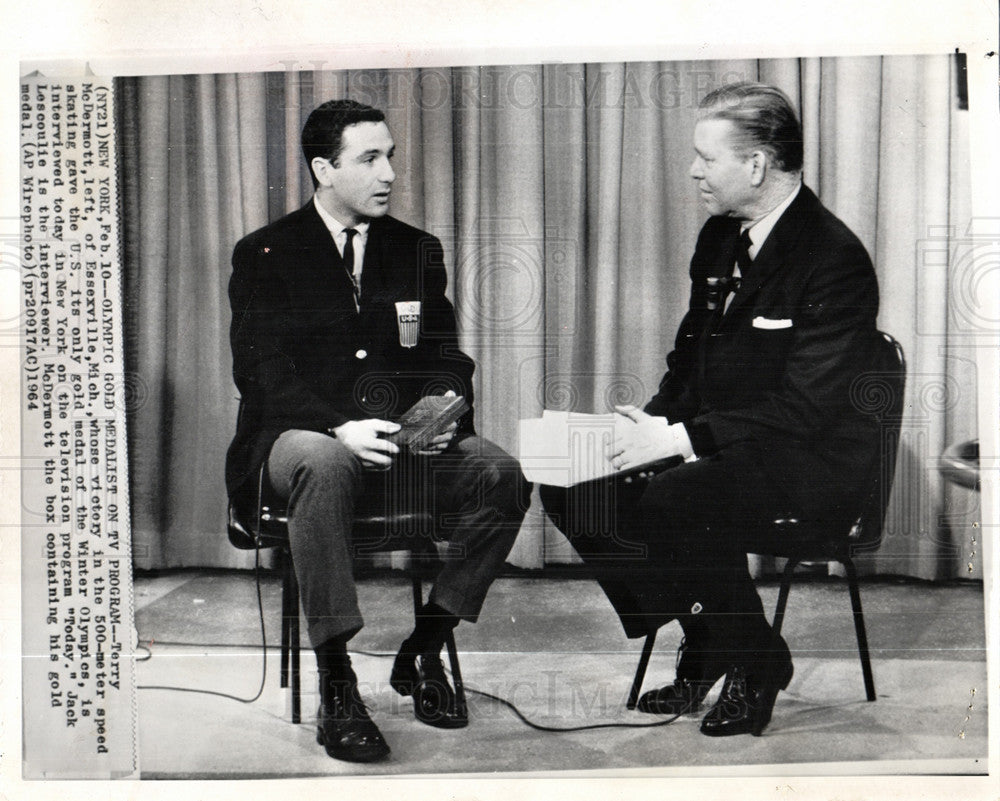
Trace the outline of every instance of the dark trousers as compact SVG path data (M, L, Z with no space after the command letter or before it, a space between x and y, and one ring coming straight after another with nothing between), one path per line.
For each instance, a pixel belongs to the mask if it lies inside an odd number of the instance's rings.
M365 470L357 458L337 439L310 431L285 431L272 447L267 466L271 487L288 505L290 546L311 642L315 648L333 637L357 632L363 626L353 575L351 532L354 516L360 506L369 511L427 511L433 515L439 536L449 541L443 565L429 599L453 615L475 622L488 590L513 545L530 500L530 489L516 461L492 442L472 436L453 443L444 453L433 457L400 457L390 471Z
M679 620L689 641L696 641L699 647L742 649L766 636L770 629L748 569L746 554L753 547L754 535L781 514L794 514L789 498L761 473L759 455L750 446L733 448L714 456L672 466L649 479L613 477L565 489L543 486L540 494L547 513L594 572L621 619L627 637L640 637L674 619Z

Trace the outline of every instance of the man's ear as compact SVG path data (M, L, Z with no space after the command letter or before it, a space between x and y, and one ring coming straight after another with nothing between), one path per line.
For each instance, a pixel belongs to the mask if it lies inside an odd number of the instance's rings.
M760 150L756 150L750 155L751 173L750 178L752 186L758 187L763 183L769 166L766 152Z
M339 167L339 163L331 161L322 157L315 157L310 163L312 171L320 185L325 186L330 186L332 182L332 171Z

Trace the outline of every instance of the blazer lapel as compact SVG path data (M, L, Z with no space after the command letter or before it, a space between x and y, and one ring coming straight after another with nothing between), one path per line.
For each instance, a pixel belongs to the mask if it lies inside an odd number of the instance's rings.
M738 222L734 219L725 221L731 224L731 232L720 237L721 241L717 253L707 267L707 277L728 278L732 276L734 263L736 263L740 229Z
M361 281L361 300L362 310L384 294L387 270L391 265L388 250L388 243L385 234L385 224L383 218L375 218L370 223L365 251Z
M733 235L727 238L725 243L721 248L718 263L713 272L713 275L722 278L730 278L733 273L733 269L737 259L738 248L740 247L739 238L739 227L735 226Z
M302 209L303 213L301 236L298 244L301 249L311 255L303 262L318 270L330 272L342 266L342 261L338 250L332 236L315 207L315 198L307 206Z

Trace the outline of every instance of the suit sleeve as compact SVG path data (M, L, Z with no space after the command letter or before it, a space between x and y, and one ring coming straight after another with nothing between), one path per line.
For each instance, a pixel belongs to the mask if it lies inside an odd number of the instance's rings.
M288 295L283 281L276 271L267 269L264 246L253 239L243 239L235 248L232 260L233 270L229 286L232 317L230 336L233 358L234 379L244 401L254 400L253 408L259 410L258 428L298 428L321 431L346 423L349 418L318 396L297 373L293 360L284 352L283 341L291 313Z
M446 296L447 276L444 261L443 247L437 238L427 235L421 243L421 253L423 292L422 329L423 341L431 350L429 358L446 385L459 387L469 406L469 411L460 419L457 435L474 435L474 390L472 380L475 367L474 362L459 348L456 316L452 305Z
M851 412L850 387L855 378L868 362L874 336L878 299L876 278L870 260L860 243L848 242L825 252L809 254L813 263L794 322L794 335L785 360L784 375L779 388L740 408L710 411L698 415L685 423L696 454L707 455L738 441L789 438L807 441L815 439Z

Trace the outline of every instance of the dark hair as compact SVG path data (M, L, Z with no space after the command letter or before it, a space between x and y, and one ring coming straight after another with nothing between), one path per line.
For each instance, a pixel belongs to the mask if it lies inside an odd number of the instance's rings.
M759 148L768 153L774 166L781 170L790 172L801 171L803 163L803 136L800 122L790 99L779 89L764 84L744 82L726 85L708 94L699 105L698 119L724 119L733 123L738 132L735 147L746 152Z
M312 170L311 163L316 157L325 158L335 163L342 152L344 129L352 125L364 122L384 122L385 117L382 111L373 107L350 100L330 100L320 105L311 112L302 131L301 139L303 154L315 187L319 184Z

